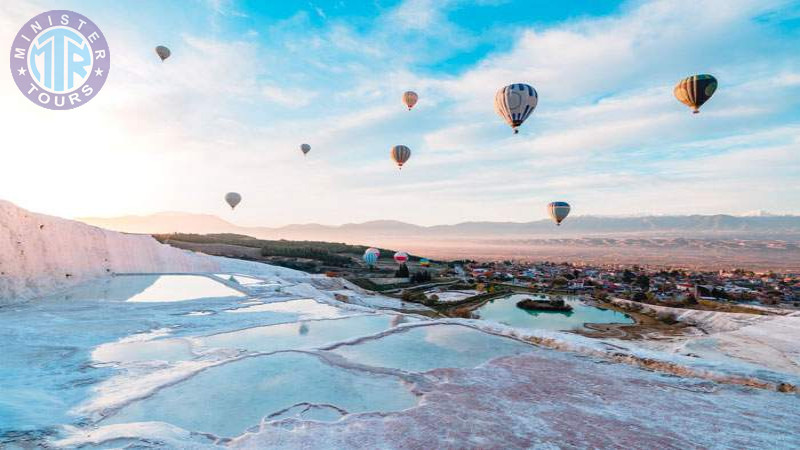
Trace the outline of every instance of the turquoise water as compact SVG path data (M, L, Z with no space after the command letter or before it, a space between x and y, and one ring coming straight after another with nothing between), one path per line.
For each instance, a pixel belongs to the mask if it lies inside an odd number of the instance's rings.
M459 325L433 325L413 328L407 331L395 333L376 340L367 341L354 345L348 345L337 348L333 351L353 361L363 364L392 368L415 372L422 372L438 368L467 368L474 367L497 357L520 354L537 350L533 346L514 340L489 334Z
M321 406L333 405L349 413L381 410L388 411L405 409L416 405L416 398L399 378L351 371L328 365L312 355L297 353L282 353L273 355L249 358L209 369L183 382L164 389L149 398L130 404L102 424L147 421L163 421L188 430L212 433L219 436L237 436L251 427L259 425L262 419L303 402ZM317 419L337 420L342 415L328 408L326 415L315 414Z
M265 352L289 349L308 349L360 336L371 335L395 326L398 322L398 317L387 315L370 315L332 320L307 321L250 328L203 337L196 340L202 345L210 347L233 348L256 352Z
M572 330L582 328L584 323L622 323L629 324L635 322L630 317L622 313L586 305L576 297L564 297L565 301L573 307L573 312L527 311L517 307L516 303L523 299L535 297L535 295L525 294L516 294L490 301L473 312L482 320L492 321L519 328L557 330Z

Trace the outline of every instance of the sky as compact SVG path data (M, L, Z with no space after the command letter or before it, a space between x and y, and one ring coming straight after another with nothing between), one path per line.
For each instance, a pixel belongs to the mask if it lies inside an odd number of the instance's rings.
M800 215L800 1L772 0L554 1L536 0L330 0L267 2L253 0L137 1L16 1L0 3L0 40L9 47L17 31L32 16L51 9L71 9L88 17L102 29L111 50L111 69L105 86L90 103L70 111L51 111L33 104L18 91L8 69L0 70L0 128L4 137L0 170L0 197L31 210L66 217L141 215L165 210L213 214L240 225L331 224L391 219L427 225L475 221L530 221L544 218L549 201L568 201L575 215L750 214L756 211ZM520 81L536 87L540 103L516 136L493 110L494 91ZM672 96L676 81L695 73L712 73L720 87L697 116ZM401 172L390 159L390 147L399 144L410 146L413 155ZM410 113L400 101L403 91L418 91L420 101ZM240 192L244 199L234 212L222 200L227 191ZM173 56L162 64L154 53L155 45L170 46ZM298 149L302 142L313 146L307 158Z

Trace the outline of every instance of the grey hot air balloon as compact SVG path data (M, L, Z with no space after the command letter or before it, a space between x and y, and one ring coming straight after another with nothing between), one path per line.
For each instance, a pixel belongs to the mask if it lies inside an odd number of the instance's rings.
M225 200L231 207L233 209L241 202L242 198L240 194L235 192L230 192L225 195Z
M301 144L300 148L304 155L308 154L310 152L311 148L312 147L308 144L304 143L305 144Z
M549 203L548 208L549 215L560 227L560 223L566 218L569 213L571 208L569 204L565 202L558 201Z
M410 111L418 101L418 94L412 91L406 91L403 95L402 99L404 103L407 107Z
M155 49L156 52L162 62L171 56L171 51L167 47L159 45Z
M400 169L402 169L403 164L407 162L411 155L411 150L407 146L403 145L395 145L391 150L391 156Z
M495 110L512 128L515 134L518 133L518 127L524 122L537 106L538 100L538 95L536 91L532 86L522 83L517 83L504 87L497 91L495 98Z

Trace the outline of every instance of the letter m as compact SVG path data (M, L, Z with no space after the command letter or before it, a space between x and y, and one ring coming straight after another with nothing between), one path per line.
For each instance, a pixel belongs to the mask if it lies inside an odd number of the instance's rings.
M14 58L19 59L25 59L25 49L23 48L15 48L14 51L15 51Z

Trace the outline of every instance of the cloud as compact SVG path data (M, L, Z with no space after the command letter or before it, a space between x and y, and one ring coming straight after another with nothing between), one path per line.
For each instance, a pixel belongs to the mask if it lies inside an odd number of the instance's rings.
M467 3L409 0L358 26L325 10L322 25L311 10L260 24L231 2L212 2L201 14L211 14L219 27L211 34L201 27L181 29L171 57L164 65L154 61L150 40L135 24L114 23L104 27L113 45L112 77L93 103L53 120L53 114L32 105L16 91L6 72L0 91L5 100L0 119L21 136L38 135L34 148L12 153L7 163L22 169L0 181L0 189L24 205L66 215L108 215L181 209L226 214L220 196L229 190L241 190L251 208L237 209L236 221L274 226L291 222L341 222L393 218L428 224L474 220L533 220L546 216L543 205L554 199L569 200L580 214L739 212L760 209L800 213L797 135L800 127L800 64L796 59L797 33L784 35L777 18L788 3L773 0L728 2L719 0L631 2L614 15L515 29L492 37L509 43L454 74L419 68L468 50L486 37L481 32L450 21L448 12ZM531 82L541 94L538 108L516 137L492 110L496 88L517 81ZM681 77L694 72L713 72L720 80L720 89L697 116L672 98L672 85ZM43 5L21 3L0 6L0 36L9 41L13 32ZM401 143L412 147L412 158L401 173L389 161L389 147ZM404 111L399 95L409 87L420 93L420 101L412 112ZM241 34L225 34L229 23L246 24ZM297 148L304 141L313 146L305 159ZM37 133L39 123L49 123L50 133ZM22 149L24 140L14 137L10 145ZM714 14L689 14L685 11L710 11ZM31 183L39 175L47 181Z

